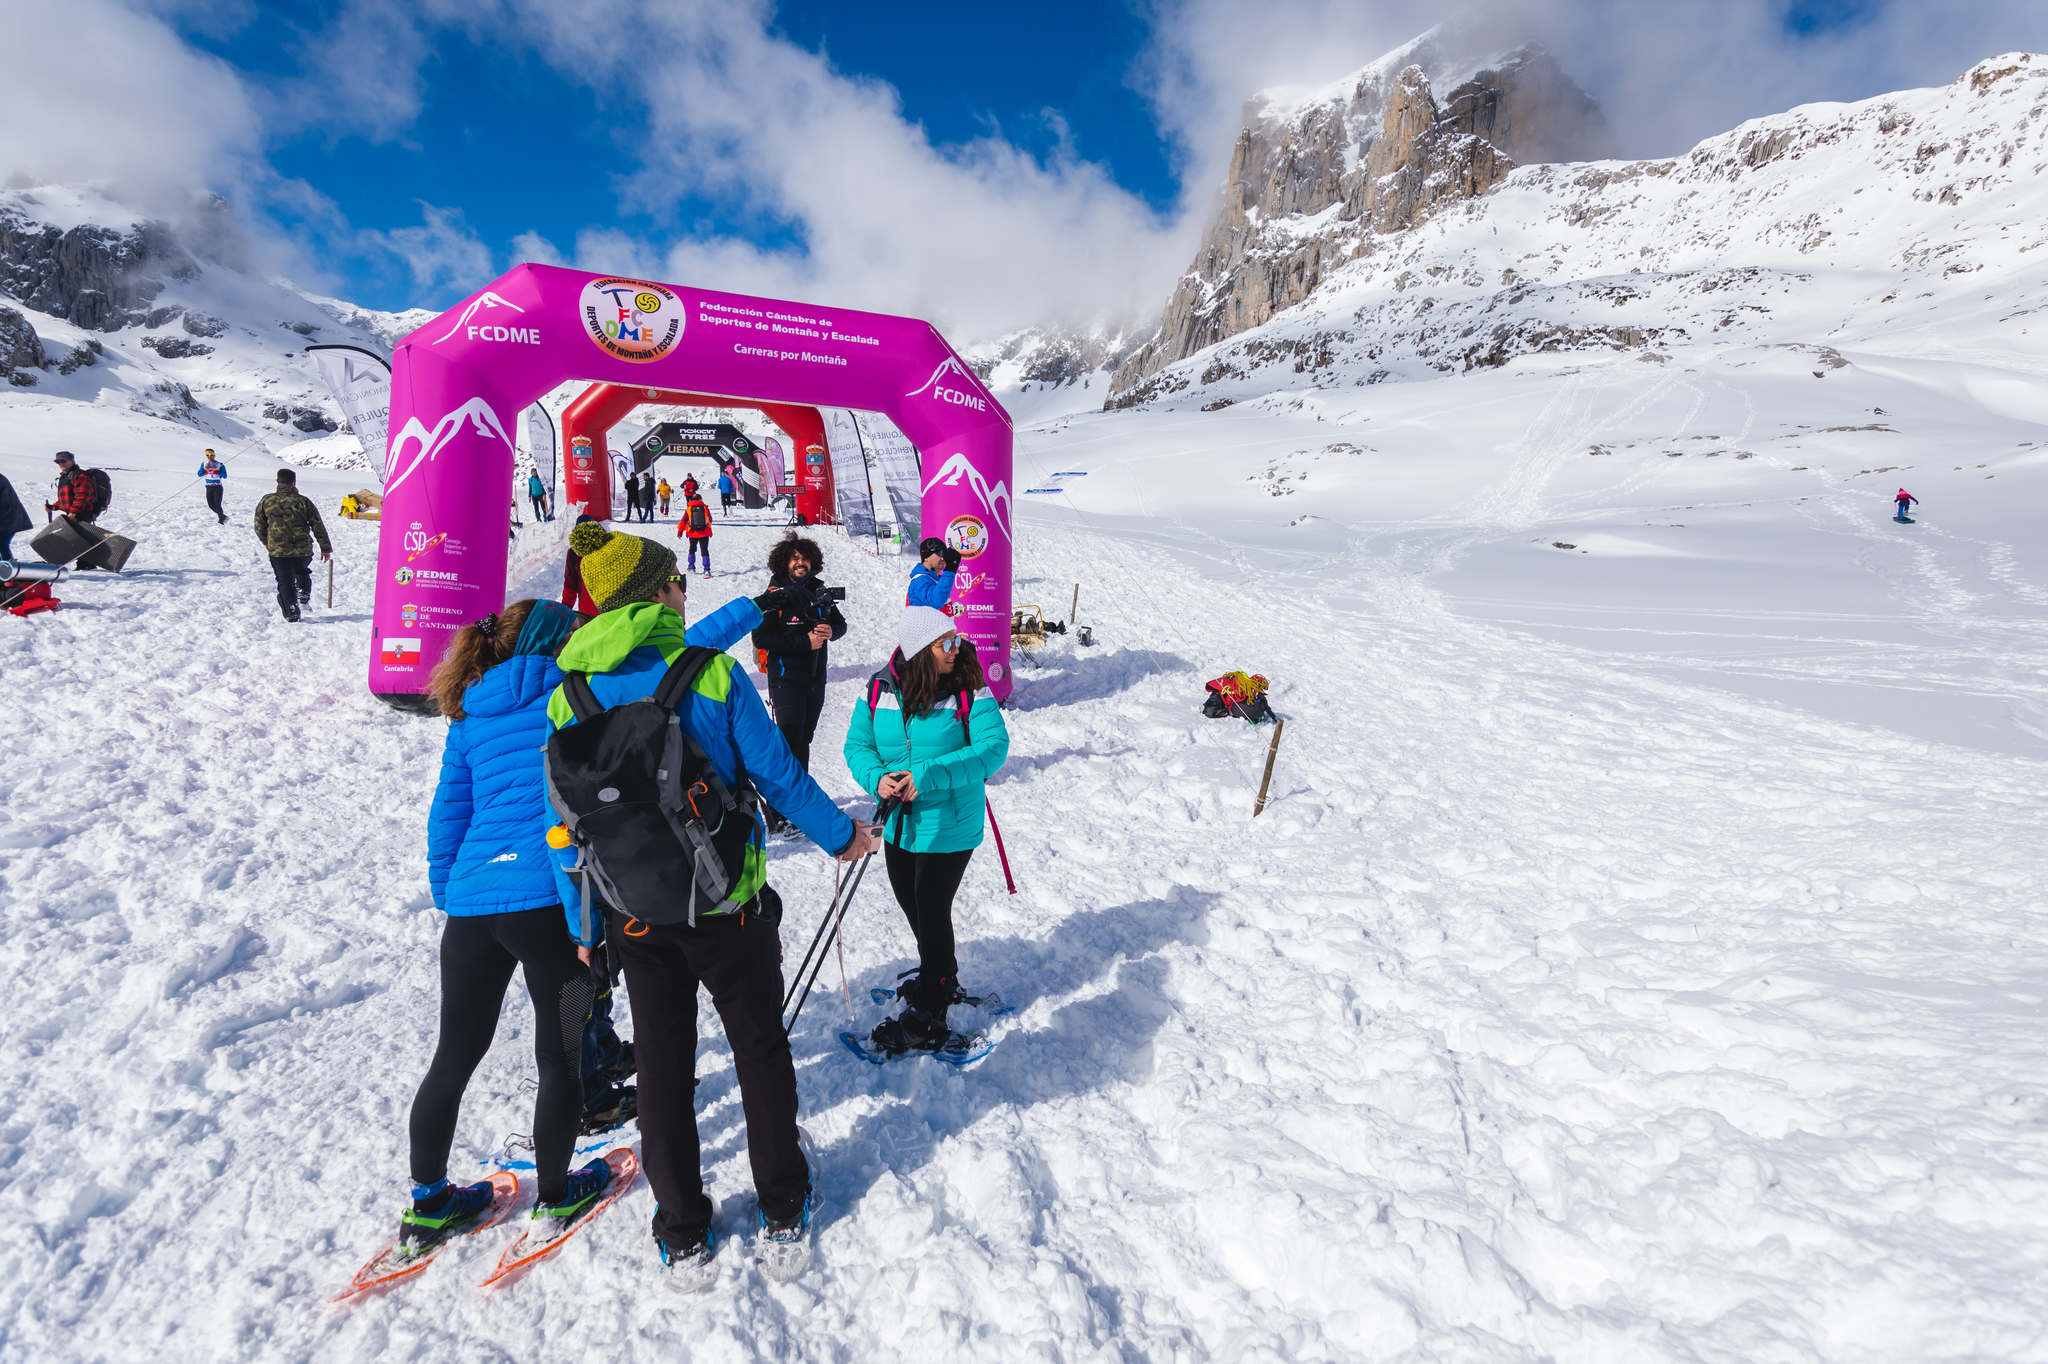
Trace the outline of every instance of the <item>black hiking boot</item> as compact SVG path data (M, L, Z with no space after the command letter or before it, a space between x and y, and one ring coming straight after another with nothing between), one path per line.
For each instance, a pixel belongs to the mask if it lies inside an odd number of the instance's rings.
M942 1015L936 1016L913 1004L906 1006L900 1015L885 1020L872 1030L869 1041L873 1050L883 1055L894 1056L913 1050L937 1051L943 1047L949 1034Z
M590 1096L586 1103L580 1126L582 1135L591 1135L611 1131L637 1118L637 1087L629 1085L617 1085L608 1090L600 1091Z

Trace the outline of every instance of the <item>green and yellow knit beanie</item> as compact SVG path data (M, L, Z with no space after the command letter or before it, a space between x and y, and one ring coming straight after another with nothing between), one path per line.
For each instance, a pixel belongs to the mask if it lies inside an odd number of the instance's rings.
M570 549L580 557L582 582L601 613L636 601L651 600L666 580L677 572L677 560L673 551L652 540L622 532L611 532L595 521L576 524L570 536Z

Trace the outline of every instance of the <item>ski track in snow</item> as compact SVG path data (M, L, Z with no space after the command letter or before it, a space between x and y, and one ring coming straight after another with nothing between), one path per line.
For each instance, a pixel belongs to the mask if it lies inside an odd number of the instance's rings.
M570 1340L699 1359L2048 1359L2048 1086L2041 1067L2040 762L1855 725L1702 681L1769 661L1632 660L1456 612L1429 578L1538 523L1643 498L1680 474L1654 454L1600 486L1564 485L1567 457L1632 424L1675 440L1700 420L1719 379L1557 383L1492 478L1448 511L1307 540L1235 536L1163 489L1139 496L1139 521L1025 503L1016 596L1063 615L1077 575L1096 649L1060 637L1019 669L1010 763L991 793L1022 891L1007 897L991 846L973 863L958 911L964 979L1014 1002L997 1052L967 1073L919 1062L873 1070L838 1047L847 1009L830 963L794 1037L805 1121L820 1151L817 1263L793 1286L770 1286L750 1264L752 1204L737 1094L715 1015L704 1008L699 1113L724 1242L711 1294L671 1299L658 1290L643 1184L548 1265L486 1298L475 1289L501 1241L458 1244L415 1283L339 1310L323 1302L389 1232L405 1196L405 1114L433 1043L439 920L426 896L422 837L442 727L386 710L362 690L375 527L337 522L336 606L296 629L274 620L267 569L245 525L252 481L230 487L231 526L206 525L197 488L156 521L129 575L74 581L57 616L0 623L0 655L19 711L0 826L8 999L0 1079L17 1098L0 1126L0 1340L9 1355L105 1358L499 1358ZM1926 537L1905 546L1858 521L1862 498L1786 513L1845 544L1965 645L2040 656L2040 601L2002 541ZM895 612L909 560L876 560L826 531L827 577L852 593L813 763L828 792L856 806L838 744ZM457 1132L458 1178L530 1123L531 1019L516 986ZM1288 724L1265 817L1248 818L1269 732L1199 717L1202 679L1238 665L1268 674ZM910 935L874 876L845 932L853 998L910 965ZM792 965L831 892L830 863L806 844L773 850ZM725 527L699 610L756 587L772 529ZM1019 467L1069 468L1151 419L1020 436ZM1792 598L1761 622L1874 670L1886 652L1812 635L1848 617ZM1161 453L1205 429L1210 468L1239 468L1242 425L1159 427ZM190 463L173 448L121 492L140 509ZM546 567L560 525L530 531L515 559ZM307 486L329 508L347 480L309 472Z

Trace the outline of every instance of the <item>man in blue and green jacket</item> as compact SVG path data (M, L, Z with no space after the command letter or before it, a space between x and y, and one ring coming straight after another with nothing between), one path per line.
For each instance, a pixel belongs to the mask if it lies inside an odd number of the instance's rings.
M663 1262L673 1268L699 1264L711 1254L712 1204L703 1192L694 1101L697 989L708 989L733 1049L764 1236L783 1243L809 1236L810 1172L798 1144L796 1083L788 1040L781 1027L780 902L766 882L765 840L757 824L728 912L699 913L695 924L649 925L608 913L605 935L624 972L634 1021L643 1163L659 1204L653 1228ZM691 643L683 619L686 585L672 551L654 541L588 523L576 527L570 541L600 615L573 635L556 660L564 672L584 673L597 700L608 708L652 696L672 661ZM868 830L847 818L796 762L751 683L728 655L707 663L676 710L681 724L730 787L743 777L806 835L843 861L857 861L875 848ZM577 908L581 897L568 873L574 848L558 851L555 870L573 935L590 940ZM558 687L547 705L552 729L576 723L571 705Z

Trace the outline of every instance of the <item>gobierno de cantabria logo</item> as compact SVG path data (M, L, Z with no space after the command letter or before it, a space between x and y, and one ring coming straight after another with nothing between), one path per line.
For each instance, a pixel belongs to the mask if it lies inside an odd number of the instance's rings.
M635 363L656 361L670 352L683 335L686 310L676 293L661 284L618 277L604 277L585 283L578 303L586 332L598 347L613 357Z

